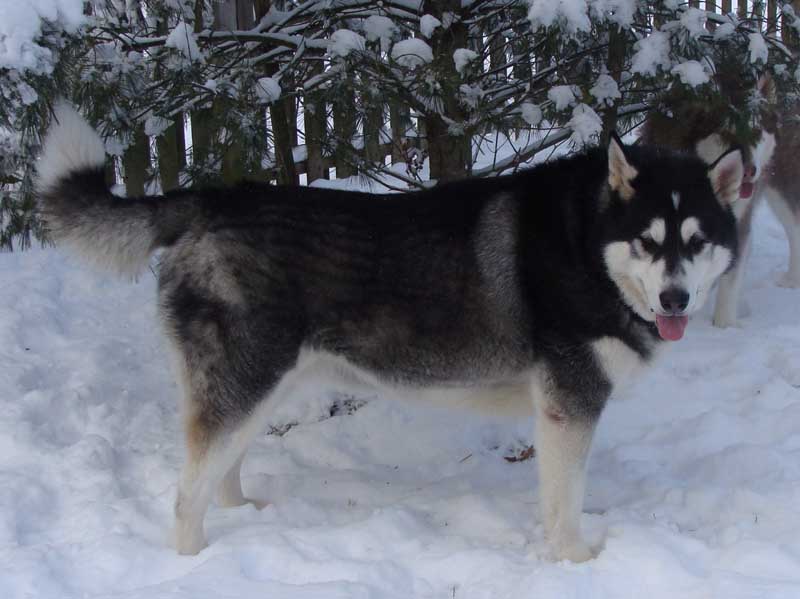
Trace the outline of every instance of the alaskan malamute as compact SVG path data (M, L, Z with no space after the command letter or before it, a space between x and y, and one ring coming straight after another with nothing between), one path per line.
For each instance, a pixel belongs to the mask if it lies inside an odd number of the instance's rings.
M738 226L739 253L734 267L720 279L713 319L714 326L722 327L737 326L741 290L747 261L752 247L752 221L757 206L766 198L783 226L789 243L789 264L787 272L778 283L786 287L800 287L800 180L797 176L797 157L800 150L800 105L778 97L772 78L766 75L759 79L751 98L738 77L732 83L724 79L720 82L726 91L736 88L731 95L731 103L758 100L760 124L753 140L743 139L732 125L724 120L725 114L716 114L700 103L685 102L670 116L657 112L650 115L641 130L641 138L645 143L664 145L680 150L696 153L710 164L734 146L743 150L744 174L738 200L733 207Z
M416 193L387 195L245 183L235 187L175 191L156 197L122 198L111 194L103 179L105 156L102 140L72 108L61 104L45 142L38 183L42 213L55 240L120 273L136 273L161 248L158 268L160 313L178 360L185 396L184 415L188 458L178 488L175 510L178 552L193 555L205 547L203 517L215 491L224 506L244 503L239 472L244 453L278 395L289 393L309 369L328 364L381 387L423 391L432 388L495 389L523 385L535 407L542 518L555 558L582 561L594 555L580 533L586 462L595 425L612 390L652 359L662 340L681 340L690 315L702 306L714 281L731 267L737 242L732 205L738 198L743 172L741 152L730 151L709 167L698 158L649 147L625 147L615 136L605 148L548 163L514 175L449 183Z

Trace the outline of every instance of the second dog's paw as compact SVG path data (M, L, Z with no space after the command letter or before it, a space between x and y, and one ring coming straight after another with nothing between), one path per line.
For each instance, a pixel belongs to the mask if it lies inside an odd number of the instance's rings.
M800 273L785 272L778 280L777 285L784 288L796 289L800 287Z
M720 328L739 328L740 324L736 318L730 315L719 315L715 314L712 322L715 327Z

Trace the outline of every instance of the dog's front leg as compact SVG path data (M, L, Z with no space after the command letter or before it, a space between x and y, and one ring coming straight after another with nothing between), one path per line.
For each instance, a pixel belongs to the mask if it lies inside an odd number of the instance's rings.
M536 408L535 442L539 476L540 494L540 507L546 535L556 559L565 559L580 563L590 559L595 555L582 536L580 526L585 489L587 458L599 413L577 414L565 408L557 395L544 389L534 389L534 401Z

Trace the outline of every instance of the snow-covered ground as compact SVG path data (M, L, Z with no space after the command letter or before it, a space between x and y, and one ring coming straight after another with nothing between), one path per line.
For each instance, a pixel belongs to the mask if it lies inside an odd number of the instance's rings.
M774 285L786 261L783 235L773 216L764 209L756 224L756 247L745 291L752 311L739 330L712 329L708 309L690 325L686 336L630 391L610 404L600 426L591 460L584 526L590 538L605 545L598 558L582 565L549 562L537 514L535 461L508 463L503 456L530 429L530 421L509 422L467 412L374 399L355 413L295 427L284 436L262 435L244 463L245 493L272 502L265 510L212 508L206 521L210 547L195 557L180 557L169 547L172 506L182 454L176 409L177 393L155 317L154 278L148 272L135 284L105 278L52 249L0 255L0 567L0 597L231 598L509 598L643 598L798 599L800 587L800 292ZM298 401L314 407L330 394L323 381L309 382Z

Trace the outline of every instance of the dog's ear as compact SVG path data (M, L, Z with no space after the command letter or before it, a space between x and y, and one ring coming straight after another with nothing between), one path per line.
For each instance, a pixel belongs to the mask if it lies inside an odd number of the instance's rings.
M631 200L634 195L634 190L632 184L633 179L638 175L638 171L630 163L626 155L624 145L616 133L612 133L609 143L608 150L608 182L610 189L618 193L621 198L626 201Z
M732 205L739 197L740 189L744 174L744 168L741 149L733 148L724 154L711 165L708 170L708 176L714 191L721 204L726 205Z

